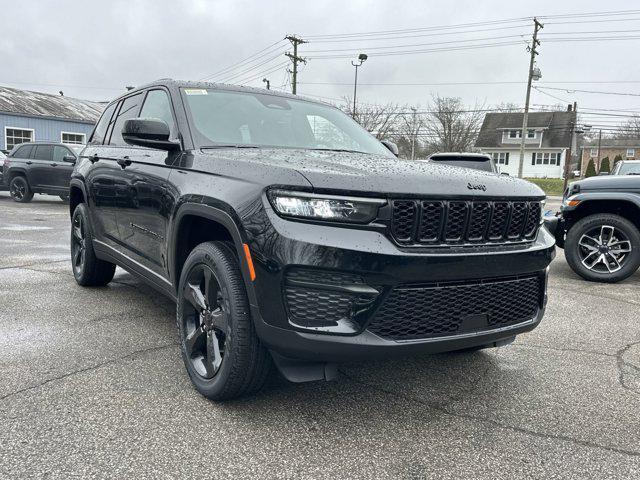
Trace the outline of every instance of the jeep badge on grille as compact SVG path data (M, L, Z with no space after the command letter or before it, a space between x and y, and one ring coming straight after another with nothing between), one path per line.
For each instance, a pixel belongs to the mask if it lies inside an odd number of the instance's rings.
M473 190L479 190L486 191L486 185L482 184L476 184L468 183L467 186L468 189Z

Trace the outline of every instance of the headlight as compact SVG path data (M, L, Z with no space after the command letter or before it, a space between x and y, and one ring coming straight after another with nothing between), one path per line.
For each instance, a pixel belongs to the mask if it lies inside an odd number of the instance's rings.
M300 192L291 192L279 190L274 190L267 192L270 202L276 212L283 216L353 223L369 223L377 217L379 207L385 204L386 200L376 199L347 197L311 194Z

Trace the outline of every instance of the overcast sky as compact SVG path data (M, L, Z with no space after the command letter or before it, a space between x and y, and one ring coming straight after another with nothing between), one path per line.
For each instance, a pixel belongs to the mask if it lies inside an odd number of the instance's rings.
M121 93L126 85L139 85L160 77L199 79L213 74L295 33L303 38L324 35L361 33L350 38L330 37L331 42L311 42L301 47L301 54L311 58L299 76L299 93L334 98L352 94L353 69L348 58L319 59L321 55L368 53L369 58L360 71L358 99L368 103L395 102L426 106L432 94L461 97L466 104L524 103L525 83L494 85L365 85L376 83L525 82L528 63L525 41L530 38L532 27L530 21L467 27L468 33L459 33L464 29L399 32L396 37L364 35L368 32L429 28L544 15L630 10L637 3L626 1L559 0L528 2L477 0L368 1L352 0L328 1L208 1L200 0L52 1L22 2L2 0L2 23L0 30L1 85L55 93L62 89L66 95L95 100L107 100ZM640 91L640 63L636 61L640 40L640 13L613 17L546 19L538 61L543 77L538 86L635 93ZM250 85L260 86L265 71L274 88L286 82L283 52L287 50L285 43L273 46L252 62L214 78L234 82L250 80ZM546 90L547 94L590 108L640 109L640 97ZM480 49L380 56L376 52L442 48L460 45L459 39L480 39L467 44L509 42L514 44ZM594 35L638 38L581 42L549 42L553 38L565 38L567 32L606 32ZM534 90L533 104L559 103L553 98ZM592 83L568 84L549 83L571 81L639 81L635 83ZM346 85L315 85L308 82L342 83Z

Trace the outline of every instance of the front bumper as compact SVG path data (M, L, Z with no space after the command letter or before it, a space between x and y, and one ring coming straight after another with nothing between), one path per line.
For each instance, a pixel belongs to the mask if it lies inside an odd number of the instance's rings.
M445 251L400 249L381 232L337 227L284 220L266 208L260 234L249 240L256 272L250 295L252 313L258 335L267 347L285 357L322 362L338 362L369 358L420 353L434 353L500 343L536 327L542 318L546 302L546 271L555 254L555 239L545 228L541 228L535 241L528 244L510 247L449 249ZM383 338L367 329L372 318L394 289L413 285L454 284L458 282L485 282L489 279L519 278L538 275L542 280L538 309L531 317L503 327L405 340ZM363 283L348 286L355 293L372 296L370 303L354 309L353 317L342 321L323 321L316 315L313 321L305 322L292 317L285 292L292 270L300 269L336 272L340 275L357 275Z

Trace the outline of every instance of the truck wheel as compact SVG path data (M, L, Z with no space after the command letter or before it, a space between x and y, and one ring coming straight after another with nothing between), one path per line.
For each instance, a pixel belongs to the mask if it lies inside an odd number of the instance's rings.
M21 203L26 203L31 201L34 195L30 188L27 180L24 176L18 175L13 178L10 183L9 187L10 195L14 201Z
M595 214L584 218L571 227L566 236L565 245L565 254L568 264L577 274L590 281L614 283L625 279L636 271L640 265L640 233L635 225L623 217L612 214Z
M207 242L199 245L190 253L183 267L178 288L177 311L177 323L183 359L189 376L197 391L211 400L225 400L256 392L262 387L269 373L271 361L268 351L260 342L256 334L251 317L245 288L235 253L222 242Z
M113 278L116 266L112 263L101 260L96 257L93 247L93 238L85 204L81 203L76 207L72 216L71 241L70 240L72 267L74 276L77 283L82 286L103 286L108 284Z

